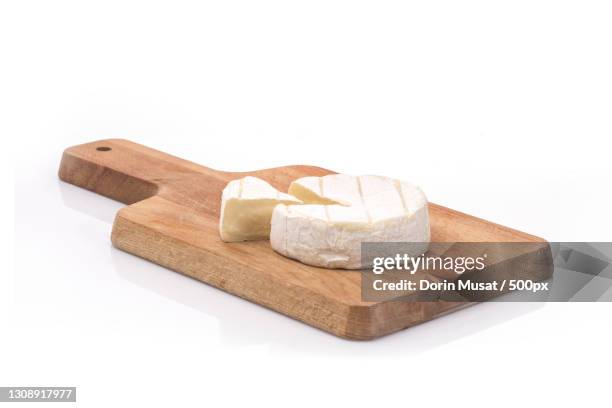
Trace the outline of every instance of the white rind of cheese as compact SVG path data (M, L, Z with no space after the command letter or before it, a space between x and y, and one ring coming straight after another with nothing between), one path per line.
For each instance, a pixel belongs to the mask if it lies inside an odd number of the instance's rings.
M406 242L423 243L412 246L413 252L408 256L417 256L426 251L430 238L430 230L426 196L419 188L409 183L381 176L353 176L337 174L320 177L305 177L292 182L289 191L291 195L303 201L306 205L279 205L275 207L272 216L270 238L272 248L277 252L306 264L328 268L359 269L368 265L361 265L361 242Z
M226 242L268 239L270 233L271 217L274 207L280 204L298 204L302 202L291 195L280 192L263 180L255 177L249 176L229 182L222 193L220 223L219 227L221 239Z

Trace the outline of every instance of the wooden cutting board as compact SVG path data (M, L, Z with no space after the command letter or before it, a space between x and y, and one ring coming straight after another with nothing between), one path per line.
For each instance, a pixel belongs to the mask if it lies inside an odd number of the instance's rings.
M217 171L126 140L112 138L68 148L63 154L58 176L63 180L129 205L117 213L113 226L111 240L116 247L339 336L354 339L371 339L412 326L465 306L465 302L419 302L409 301L365 302L361 300L361 277L358 271L330 270L308 266L275 253L267 241L236 243L224 243L219 239L218 226L221 191L230 180L250 175L264 179L280 190L287 191L290 182L303 176L322 176L334 172L313 166L291 166L241 173ZM429 203L432 242L545 242L539 238L431 203Z

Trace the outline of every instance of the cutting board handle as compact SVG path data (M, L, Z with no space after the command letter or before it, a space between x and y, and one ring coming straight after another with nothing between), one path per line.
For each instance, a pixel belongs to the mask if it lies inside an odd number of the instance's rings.
M60 179L67 182L95 192L126 204L131 204L145 199L155 195L174 180L194 173L211 172L212 170L150 148L122 139L107 139L70 147L64 151L59 170Z
M321 175L330 174L327 170L310 166L287 166L275 169L267 169L245 173L220 171L196 164L124 139L107 139L70 147L64 151L59 170L59 179L129 205L157 196L182 205L213 214L218 214L220 202L220 193L227 183L234 179L250 175L264 179L282 191L286 191L291 181L302 176L306 171L312 175ZM218 195L211 195L209 191L219 191Z

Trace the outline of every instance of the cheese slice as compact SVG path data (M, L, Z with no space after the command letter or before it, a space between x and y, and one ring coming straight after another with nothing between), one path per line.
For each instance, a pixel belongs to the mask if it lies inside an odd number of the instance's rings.
M289 188L289 194L303 201L305 205L281 204L275 207L272 216L270 238L272 248L277 252L306 264L328 268L359 269L368 265L361 265L361 242L414 242L410 256L417 256L426 251L430 237L427 200L423 192L417 187L405 182L381 176L354 176L337 174L320 177L305 177L294 181Z
M225 188L222 194L220 224L220 235L222 240L228 242L269 239L272 212L275 206L282 204L289 205L302 203L301 201L287 194L280 192L263 180L255 177L248 176L241 179L231 181Z

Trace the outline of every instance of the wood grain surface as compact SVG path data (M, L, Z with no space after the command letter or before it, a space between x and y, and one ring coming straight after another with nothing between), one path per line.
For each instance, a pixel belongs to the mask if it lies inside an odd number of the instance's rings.
M110 139L74 146L64 151L58 175L62 180L129 205L116 214L111 239L115 247L136 255L339 336L354 339L371 339L400 330L468 305L463 302L406 302L402 301L366 302L361 301L361 280L359 271L331 270L308 266L282 256L273 251L267 241L224 243L219 238L218 225L221 191L230 180L250 175L264 179L281 191L287 191L290 182L300 177L333 174L330 170L309 166L291 166L241 173L214 170L126 140ZM546 242L540 238L430 203L432 242Z

